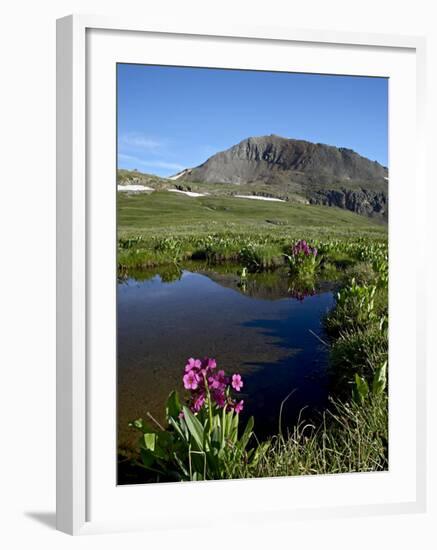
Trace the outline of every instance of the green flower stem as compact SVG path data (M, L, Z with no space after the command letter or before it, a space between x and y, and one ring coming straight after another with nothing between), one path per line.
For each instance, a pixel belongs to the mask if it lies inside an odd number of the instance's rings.
M203 374L205 389L206 387L208 405L209 419L209 429L208 434L210 435L212 431L213 416L212 413L212 404L211 397L207 380L205 374Z
M224 448L225 440L225 433L226 415L226 403L222 410L222 417L221 444L221 448Z

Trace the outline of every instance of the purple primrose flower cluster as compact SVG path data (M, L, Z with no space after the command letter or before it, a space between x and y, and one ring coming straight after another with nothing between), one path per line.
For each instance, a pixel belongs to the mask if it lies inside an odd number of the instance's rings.
M293 256L312 256L316 257L318 252L317 248L309 246L308 243L304 240L299 240L298 242L294 244L292 248L292 252Z
M241 375L236 373L230 377L226 376L224 370L218 370L215 359L209 358L199 359L189 358L185 367L183 382L185 389L190 390L190 408L195 413L199 412L205 404L208 398L212 405L239 413L243 410L244 400L236 401L231 397L230 392L231 387L238 393L243 386L243 381Z

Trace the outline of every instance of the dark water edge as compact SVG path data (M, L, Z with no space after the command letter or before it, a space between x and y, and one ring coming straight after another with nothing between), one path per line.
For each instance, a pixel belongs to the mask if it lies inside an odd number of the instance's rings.
M279 409L282 401L292 392L284 406L282 429L292 428L301 414L308 418L327 407L328 401L327 350L313 334L323 337L322 318L334 304L332 283L318 282L313 290L297 288L296 281L290 280L285 271L267 272L248 275L243 284L236 266L223 266L213 269L201 264L189 264L186 269L146 270L119 281L117 298L118 318L118 400L117 407L119 452L129 455L136 445L139 434L127 426L133 418L145 417L147 410L162 423L165 401L170 391L176 388L183 394L182 379L183 370L187 357L215 357L219 367L229 373L240 372L245 383L241 397L245 402L245 409L241 416L242 423L252 414L255 419L255 433L260 440L278 432ZM121 465L120 483L130 483L130 477L138 479L139 474Z

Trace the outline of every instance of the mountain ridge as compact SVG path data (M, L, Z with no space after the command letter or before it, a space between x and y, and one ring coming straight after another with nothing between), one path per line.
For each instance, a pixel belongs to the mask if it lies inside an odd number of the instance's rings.
M249 183L261 180L271 183L279 182L286 171L305 173L334 178L340 180L381 180L388 176L388 169L376 161L372 161L348 148L282 137L274 134L267 136L249 137L227 149L211 156L203 163L196 167L186 169L179 173L181 178L212 183ZM176 179L177 175L171 177Z
M248 195L277 198L287 201L338 207L363 215L377 218L386 222L388 218L388 169L376 161L372 161L347 148L282 137L273 134L268 136L250 137L227 149L214 154L197 167L187 168L176 174L166 178L122 170L118 170L118 181L121 185L128 183L139 183L149 185L156 189L167 189L171 186L184 191L195 191L212 195Z
M263 195L268 188L277 196L285 197L288 201L293 197L300 197L310 204L319 204L344 208L364 215L381 217L386 220L388 213L388 168L375 161L371 160L348 148L283 137L273 134L266 136L249 137L229 148L213 155L197 167L187 168L171 177L172 181L215 184L218 186L222 184L253 186L256 195L256 186L263 185Z

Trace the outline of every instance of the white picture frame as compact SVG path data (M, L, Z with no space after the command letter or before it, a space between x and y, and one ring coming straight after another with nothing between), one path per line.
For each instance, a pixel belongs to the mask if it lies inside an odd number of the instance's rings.
M97 191L90 154L101 119L113 105L113 95L101 102L101 110L89 128L95 102L90 87L100 51L105 57L106 66L115 68L114 59L138 61L143 54L138 41L149 38L159 50L161 59L178 65L190 55L190 40L207 41L211 45L209 66L220 66L220 43L234 49L292 47L316 51L307 60L307 72L327 72L326 59L320 56L320 50L331 48L345 72L335 74L358 74L360 63L349 54L362 51L363 67L373 67L361 74L387 76L385 67L397 65L392 75L407 73L403 105L399 96L390 96L395 110L407 107L405 128L392 118L390 124L391 179L398 180L401 191L396 191L391 199L390 245L394 261L401 256L399 241L410 242L425 222L416 208L413 235L402 231L402 208L411 197L402 196L402 183L407 176L415 181L414 195L426 193L422 150L424 110L425 40L418 37L294 30L283 28L224 28L153 26L146 22L90 16L74 15L57 21L57 528L71 535L116 530L156 528L174 519L174 525L184 523L184 517L164 518L165 499L175 496L190 502L213 493L215 499L226 499L227 483L235 483L251 505L246 513L255 522L257 513L284 519L425 511L426 477L425 325L423 276L425 272L424 251L418 246L415 292L406 306L412 314L409 326L399 326L399 335L414 328L414 344L399 353L399 364L414 356L414 422L415 445L409 452L408 466L399 465L399 476L404 466L408 472L398 494L393 488L400 478L393 477L392 484L373 477L361 478L370 491L382 486L380 498L345 498L355 482L351 475L342 481L339 476L315 476L292 479L295 495L339 488L339 500L329 505L321 499L319 505L286 503L280 498L281 488L289 479L194 483L175 490L175 484L152 487L121 487L116 495L97 484L96 452L92 448L111 449L114 421L97 433L92 424L101 421L100 410L106 414L113 395L113 374L98 387L95 378L99 372L95 343L115 333L114 315L108 315L106 333L97 334L92 328L103 299L112 304L111 276L115 286L114 242L110 232L105 245L106 256L99 258L100 270L112 264L106 283L97 292L93 243L102 236L95 224L97 215L101 226L114 228L114 195L108 194L97 214L93 200ZM416 160L414 172L402 173L401 158L403 153L402 130L413 130ZM114 128L112 122L99 154L93 149L93 158L104 157L106 176L115 170L115 157L109 160ZM396 297L403 289L394 282L390 290L390 315L397 319ZM406 378L395 380L392 398L395 406L406 387ZM137 505L145 500L140 492L147 489L154 500L153 511ZM267 506L265 499L256 504L256 495L261 491L277 504ZM94 503L110 502L115 497L122 505L105 508ZM101 73L98 82L111 85L110 73ZM116 35L127 37L125 50L116 44ZM113 468L109 461L99 468L102 476ZM376 59L390 53L379 67ZM90 513L90 509L99 507L100 513ZM208 520L199 517L199 526ZM265 60L265 67L275 68ZM129 510L129 501L136 505ZM174 49L179 40L181 48ZM107 351L113 353L112 343Z

